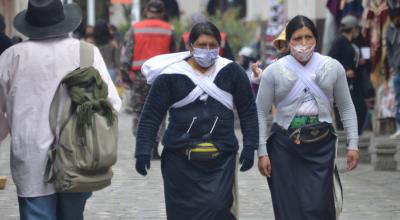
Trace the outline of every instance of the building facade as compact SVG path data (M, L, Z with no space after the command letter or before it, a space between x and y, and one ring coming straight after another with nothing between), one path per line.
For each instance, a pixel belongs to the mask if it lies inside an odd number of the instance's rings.
M13 27L12 25L13 19L18 12L26 8L28 0L0 0L0 14L4 15L6 26L6 34L10 36L16 35L17 33Z

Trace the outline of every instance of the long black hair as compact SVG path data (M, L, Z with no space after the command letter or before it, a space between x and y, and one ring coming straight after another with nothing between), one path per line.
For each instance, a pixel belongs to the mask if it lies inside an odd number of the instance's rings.
M302 15L298 15L296 16L290 20L286 27L286 42L289 43L292 36L294 32L304 27L307 27L313 34L317 44L319 43L319 35L317 29L315 25L308 17Z
M199 36L203 34L207 35L212 36L216 39L219 45L221 44L221 37L220 32L216 26L212 23L207 21L208 22L201 22L194 25L191 30L189 37L189 43L190 45L194 43L199 37Z
M108 23L104 20L98 20L95 25L94 28L93 35L95 44L98 45L104 45L110 42L113 38L112 34L110 32L108 27Z

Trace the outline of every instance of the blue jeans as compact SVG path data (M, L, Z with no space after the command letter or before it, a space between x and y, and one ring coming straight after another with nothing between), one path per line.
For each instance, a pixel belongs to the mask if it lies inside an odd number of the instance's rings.
M116 79L116 70L113 68L109 68L108 71L111 78L114 83Z
M396 121L397 125L400 125L400 72L396 74L393 79L393 85L395 94L396 102Z
M84 220L83 214L86 202L86 200L93 194L90 192L85 193L57 193L46 196L34 197L18 197L19 208L20 216L20 220Z

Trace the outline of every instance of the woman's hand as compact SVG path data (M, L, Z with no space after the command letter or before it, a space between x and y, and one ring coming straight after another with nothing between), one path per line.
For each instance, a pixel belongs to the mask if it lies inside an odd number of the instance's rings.
M354 78L355 76L355 72L352 70L350 69L346 71L346 74L347 78Z
M258 167L261 174L262 175L267 177L271 177L271 171L272 173L270 158L269 160L269 156L260 156L258 162Z
M260 77L261 71L260 67L259 69L260 64L259 62L255 62L257 63L253 63L251 66L251 69L253 73L254 77L255 79L256 77L256 79Z
M347 150L347 170L350 171L356 168L358 164L359 156L359 152L356 150Z

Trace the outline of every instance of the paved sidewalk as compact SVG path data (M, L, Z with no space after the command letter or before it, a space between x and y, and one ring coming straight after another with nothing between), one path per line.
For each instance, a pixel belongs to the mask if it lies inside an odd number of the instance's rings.
M115 175L111 186L99 192L95 192L93 196L88 202L86 212L86 220L108 219L117 220L158 220L165 219L165 209L163 195L163 188L159 161L152 161L150 173L144 178L134 171L133 148L133 138L131 134L131 116L121 112L120 119L120 140L118 162L114 169ZM376 172L371 165L360 165L357 170L341 174L345 194L344 209L340 220L400 220L400 172ZM239 173L240 215L241 219L248 220L274 219L271 201L265 178L260 176L255 166L249 172ZM5 189L0 191L0 220L19 220L15 186L11 179L9 164L9 149L7 141L0 147L0 175L8 176L8 183ZM342 170L345 165L345 158L339 158L339 169ZM400 160L398 152L396 160Z

